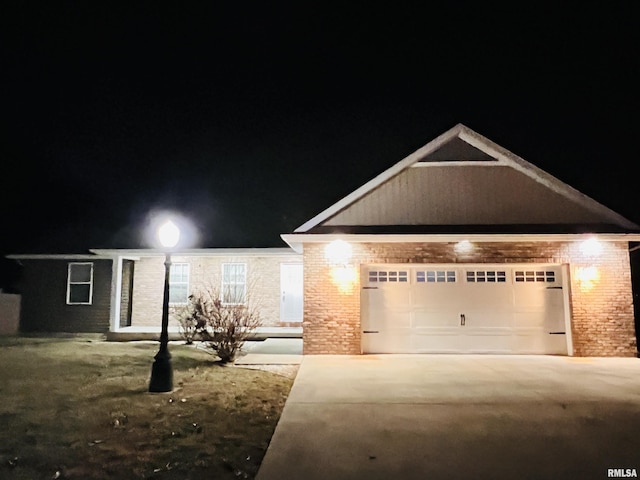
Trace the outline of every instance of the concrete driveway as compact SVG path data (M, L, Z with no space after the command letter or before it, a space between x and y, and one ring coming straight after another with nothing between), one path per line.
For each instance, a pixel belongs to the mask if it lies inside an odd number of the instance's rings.
M582 358L541 356L445 355L368 355L364 356L305 356L258 475L257 480L426 479L609 479L609 469L633 469L640 476L640 359ZM615 470L614 474L635 472Z

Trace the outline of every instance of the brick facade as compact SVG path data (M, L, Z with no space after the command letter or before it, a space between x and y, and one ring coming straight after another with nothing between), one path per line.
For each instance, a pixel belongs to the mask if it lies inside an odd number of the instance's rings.
M263 326L289 326L280 322L280 264L285 263L301 263L301 259L298 255L238 256L177 256L172 256L172 263L189 263L189 292L194 292L203 287L212 287L219 290L221 285L222 263L245 263L247 271L247 296L249 301L258 308L263 320ZM132 297L132 312L131 325L135 327L144 326L159 326L161 317L164 275L164 257L143 257L136 261ZM177 326L177 322L170 317L170 325Z
M584 254L580 242L533 242L511 243L474 243L472 249L463 253L456 252L456 243L352 243L352 257L347 267L331 267L324 256L325 243L304 243L304 307L303 338L305 354L361 354L360 297L360 265L374 263L455 263L459 264L470 263L545 263L564 264L569 266L570 305L573 351L574 356L623 356L632 357L637 356L631 276L627 242L601 242L602 250L597 254ZM585 268L597 276L589 282L580 278Z

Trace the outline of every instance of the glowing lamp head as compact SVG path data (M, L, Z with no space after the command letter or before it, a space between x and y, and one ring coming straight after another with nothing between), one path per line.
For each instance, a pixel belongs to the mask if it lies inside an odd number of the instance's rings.
M344 264L348 263L351 257L352 252L351 245L346 242L342 240L338 239L333 241L325 246L325 257L330 263L335 264Z
M454 245L454 251L459 254L465 254L470 253L473 251L474 247L473 245L470 241L466 240L461 240L463 241L460 241Z
M602 251L602 245L596 237L592 237L582 242L580 246L581 251L584 255L589 256L595 256L599 255Z
M160 226L158 230L158 238L162 246L166 248L171 248L175 247L178 243L180 238L180 231L176 224L171 221L172 220L168 220Z

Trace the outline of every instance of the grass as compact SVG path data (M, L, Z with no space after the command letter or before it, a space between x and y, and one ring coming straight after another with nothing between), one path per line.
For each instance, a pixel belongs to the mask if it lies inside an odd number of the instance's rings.
M211 355L186 345L170 345L174 373L174 391L166 394L147 393L151 365L158 346L156 342L117 343L85 339L17 338L0 338L0 479L151 479L254 478L267 448L293 382L291 378L260 370L252 370L217 364Z

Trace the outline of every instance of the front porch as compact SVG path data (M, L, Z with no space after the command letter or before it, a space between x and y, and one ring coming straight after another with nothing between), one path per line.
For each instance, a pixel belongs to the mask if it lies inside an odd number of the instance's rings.
M111 331L106 334L107 341L127 341L150 340L158 340L160 333L160 324L156 327L144 326L136 326L122 327L114 331ZM251 340L264 340L268 338L302 338L302 326L297 327L260 327L255 330L250 337ZM169 341L177 341L182 340L178 327L174 325L170 325L168 329L169 337Z

